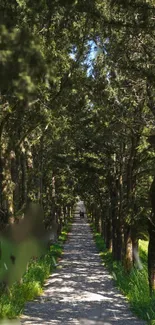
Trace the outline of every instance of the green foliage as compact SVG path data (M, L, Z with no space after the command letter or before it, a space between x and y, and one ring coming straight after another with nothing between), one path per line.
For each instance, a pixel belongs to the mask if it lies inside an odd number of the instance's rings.
M13 318L19 315L22 311L24 307L25 302L31 300L35 299L34 298L42 293L42 287L45 279L49 276L51 267L52 265L52 256L50 256L50 261L48 255L48 261L46 256L45 255L44 259L33 262L30 265L27 273L24 275L22 284L17 283L13 284L10 290L9 289L9 294L2 294L0 300L1 311L0 316L2 318L6 317L9 318Z
M60 243L66 241L68 237L68 234L71 228L72 223L70 222L66 225L65 225L61 234L59 237L59 241Z
M62 233L59 237L58 243L54 244L50 246L50 250L45 255L38 259L34 261L32 260L29 264L28 270L23 277L22 283L14 283L9 290L9 293L1 293L0 302L0 318L14 318L18 316L22 313L25 303L26 302L32 300L43 293L43 286L46 279L48 278L52 271L54 271L56 262L61 255L63 250L62 244L67 240L68 231L70 231L72 223L70 221L63 229Z
M130 275L127 275L123 268L121 264L113 261L112 257L112 253L106 250L104 241L101 235L95 231L95 226L91 225L94 234L94 238L102 260L104 264L109 270L112 275L115 282L117 286L127 298L133 311L142 319L147 320L152 325L155 320L155 311L154 307L155 303L155 297L150 298L148 283L147 260L147 249L148 243L144 241L140 241L140 257L143 265L143 269L139 270L135 268L131 271Z
M112 209L116 211L115 222L121 221L125 230L128 225L136 232L138 238L147 238L147 226L151 211L151 205L147 194L153 179L155 155L153 141L148 141L149 135L154 134L154 92L155 88L154 75L155 38L154 27L154 1L134 0L136 1L92 0L88 1L56 0L51 1L1 0L0 7L0 35L1 47L0 70L0 211L1 209L0 229L4 228L12 215L17 219L23 218L23 206L27 204L28 199L39 203L44 207L46 228L50 228L56 215L59 226L62 218L64 223L77 195L81 195L87 203L88 209L96 219L99 227L98 214L104 223L111 215ZM66 234L62 233L61 240L66 239ZM6 217L2 211L7 208ZM100 239L96 238L101 246Z

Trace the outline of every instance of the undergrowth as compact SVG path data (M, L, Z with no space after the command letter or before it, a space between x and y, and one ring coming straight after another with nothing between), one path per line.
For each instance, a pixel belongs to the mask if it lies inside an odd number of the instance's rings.
M32 300L38 296L43 292L43 286L45 281L56 267L56 262L61 255L62 254L63 244L66 240L71 227L71 223L68 223L64 228L60 236L59 235L58 243L51 245L50 248L44 256L36 260L29 263L28 271L24 275L21 284L15 282L12 287L9 289L9 293L1 293L0 300L0 319L5 318L12 319L18 317L22 313L25 303Z
M148 279L147 262L147 251L148 243L144 241L139 240L139 249L140 257L143 268L139 270L134 267L130 274L126 274L121 264L113 261L112 257L112 253L107 250L105 246L104 240L99 232L98 234L95 228L91 223L91 227L93 231L96 244L103 262L107 267L112 275L115 282L117 286L121 291L127 298L129 302L134 313L140 318L147 321L149 325L155 325L155 297L150 298L149 291Z

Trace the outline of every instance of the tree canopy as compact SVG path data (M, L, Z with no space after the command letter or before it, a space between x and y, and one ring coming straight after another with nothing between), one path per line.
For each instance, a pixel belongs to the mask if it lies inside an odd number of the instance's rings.
M154 38L155 30L154 21L155 5L154 0L116 1L86 0L59 0L55 1L43 0L36 1L20 0L0 1L0 32L1 42L0 73L0 226L2 231L7 224L21 219L29 200L39 202L44 209L46 227L49 228L55 215L59 224L63 215L64 221L74 204L76 196L80 195L87 202L87 209L104 235L108 249L112 246L114 259L122 262L128 272L131 268L135 260L131 248L136 249L137 239L149 236L149 279L151 291L155 289L155 202L154 198L155 186L154 173L155 151L154 128L155 110L154 100L155 96L154 66L155 43Z

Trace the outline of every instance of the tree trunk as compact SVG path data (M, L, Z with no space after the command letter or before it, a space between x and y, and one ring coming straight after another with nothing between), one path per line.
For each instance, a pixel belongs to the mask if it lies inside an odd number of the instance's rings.
M114 260L117 260L117 229L115 221L116 221L113 217L112 222L112 255Z
M12 182L11 171L11 152L5 156L4 171L4 175L3 190L5 206L6 210L7 208L8 214L8 221L10 224L14 223L14 200L13 196L14 190L14 183Z
M107 219L106 226L106 239L105 244L106 242L106 248L111 251L112 249L112 227L111 220L109 219Z
M149 282L150 294L152 295L155 291L155 225L150 222L152 221L149 221L149 238L148 255L148 272Z
M40 140L40 144L39 157L39 181L38 196L38 200L42 206L43 202L43 146L44 148L43 135Z
M154 291L155 293L155 176L151 186L150 191L151 202L152 208L152 213L149 222L148 227L149 237L148 256L148 276L150 292L151 295Z
M102 212L100 211L98 212L99 216L99 233L102 234Z
M2 196L3 190L3 184L2 186L3 182L3 164L1 156L0 158L0 207L2 207L3 203L3 194Z
M66 205L63 205L63 215L64 223L66 224L67 219L66 221L67 218L66 217Z
M123 241L123 228L121 223L119 219L117 222L117 242L116 255L117 262L118 260L119 262L122 261L122 257Z
M141 268L140 264L139 251L139 241L138 239L136 230L133 229L131 234L132 246L133 262L133 266L138 266L136 267Z
M21 205L22 205L27 202L27 173L26 158L24 153L21 153L21 169L22 173L21 184Z
M18 151L17 153L16 151L14 159L12 159L11 166L11 173L12 181L13 181L15 185L13 194L14 204L14 208L15 212L19 210L20 208L20 194L19 181L20 183L19 178L19 171L20 163Z
M113 188L111 190L111 195L110 193L111 201L111 210L112 226L112 251L113 259L116 260L117 260L117 194L116 189L114 184L113 183Z
M97 232L99 232L100 229L99 224L99 216L100 218L98 209L95 209L95 227Z
M105 222L104 217L105 219L104 214L102 210L101 215L101 234L103 238L104 236L104 224Z
M68 203L67 208L67 219L70 220L72 214L71 207Z
M128 226L125 232L124 237L124 260L123 262L125 271L128 273L130 272L133 266L133 258L132 245L131 234L131 230L129 226Z

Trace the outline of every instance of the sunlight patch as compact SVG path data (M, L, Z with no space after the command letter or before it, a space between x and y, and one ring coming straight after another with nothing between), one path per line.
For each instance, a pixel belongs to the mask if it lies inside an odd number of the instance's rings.
M98 321L95 320L95 321L90 320L86 319L81 319L79 320L81 325L112 325L112 324L108 322Z
M91 302L92 301L108 301L110 300L111 302L111 297L106 297L102 295L93 293L91 292L80 292L80 290L78 295L77 293L74 297L73 295L70 297L65 297L61 300L64 302L70 302L74 300L75 301Z

